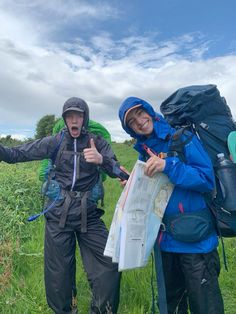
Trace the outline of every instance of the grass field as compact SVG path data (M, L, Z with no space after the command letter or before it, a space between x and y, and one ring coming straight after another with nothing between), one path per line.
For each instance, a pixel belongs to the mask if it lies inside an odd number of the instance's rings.
M44 221L43 217L31 223L26 222L27 217L31 214L39 212L43 206L40 194L40 183L37 176L38 162L9 165L0 162L0 313L7 314L28 314L51 313L46 303L43 276L43 255ZM139 314L150 313L152 301L151 292L151 284L152 266L151 258L149 264L144 268L136 270L123 272L121 290L121 298L119 314ZM222 263L220 282L225 303L225 314L236 314L236 263L235 259L236 253L236 239L225 240L229 271L225 271ZM105 184L106 191L104 220L109 228L113 214L115 206L121 192L121 188L116 180L108 178ZM77 276L78 296L77 300L81 314L88 313L90 294L86 278L81 266L79 252L77 252ZM128 146L123 144L113 144L113 148L122 165L131 170L138 155ZM219 248L221 258L221 247Z

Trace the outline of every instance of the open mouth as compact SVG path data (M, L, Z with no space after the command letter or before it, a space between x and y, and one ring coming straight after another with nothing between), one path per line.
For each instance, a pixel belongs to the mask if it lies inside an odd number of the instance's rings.
M141 127L141 129L145 129L148 125L149 124L149 120L145 121Z
M79 131L79 128L76 126L72 126L71 129L74 133L75 132Z
M72 136L73 137L78 137L80 134L80 128L77 126L71 126L70 129L70 133Z

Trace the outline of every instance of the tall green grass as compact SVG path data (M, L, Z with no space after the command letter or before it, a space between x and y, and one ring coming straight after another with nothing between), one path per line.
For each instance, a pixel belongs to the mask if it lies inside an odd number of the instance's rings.
M38 162L33 162L13 165L0 163L0 314L28 314L51 313L46 303L43 274L43 257L44 223L43 217L31 223L25 222L29 215L40 211L42 207L42 202L40 194L40 184L37 177ZM151 258L148 265L141 269L123 272L121 288L121 300L118 314L141 314L150 313L152 304L151 289L152 263ZM225 241L229 269L228 273L222 267L220 282L225 303L226 314L236 314L236 263L235 259L236 253L236 242L234 238ZM105 184L105 212L104 219L105 223L109 227L112 219L116 203L122 190L117 180L108 178ZM90 298L90 292L84 271L81 264L79 252L77 252L77 278L78 294L77 301L81 314L88 313ZM131 170L138 156L131 147L123 144L113 144L113 149L122 165Z

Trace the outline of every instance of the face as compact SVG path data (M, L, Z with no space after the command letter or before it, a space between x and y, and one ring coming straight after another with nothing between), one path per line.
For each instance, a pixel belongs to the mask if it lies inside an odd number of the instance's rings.
M73 138L76 138L80 136L83 123L84 117L84 113L82 112L72 111L68 111L65 116L65 121L68 129L70 133Z
M152 133L153 129L153 124L152 117L145 111L141 108L134 108L134 109L130 111L127 115L126 122L129 127L137 134L148 136Z

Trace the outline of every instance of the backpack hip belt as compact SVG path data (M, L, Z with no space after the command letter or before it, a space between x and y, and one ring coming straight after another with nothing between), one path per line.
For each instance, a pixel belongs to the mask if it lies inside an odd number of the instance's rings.
M64 228L66 223L68 213L71 202L73 198L79 198L81 201L81 233L86 233L87 231L87 201L90 191L80 192L82 191L72 191L62 190L62 194L65 198L64 207L64 209L62 213L60 218L59 225L60 228Z
M68 195L72 198L82 198L84 193L86 192L76 191L70 191L62 189L61 192L63 193L61 193L64 198L66 198Z

